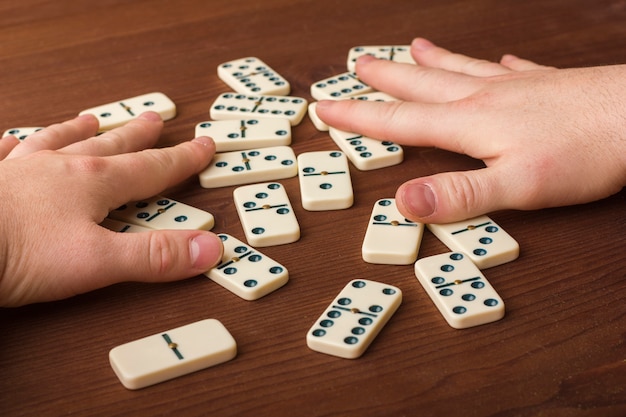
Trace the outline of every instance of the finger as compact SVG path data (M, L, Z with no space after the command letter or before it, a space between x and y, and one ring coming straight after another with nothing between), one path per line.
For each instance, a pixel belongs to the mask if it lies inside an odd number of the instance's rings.
M418 101L434 103L440 103L461 99L473 93L482 85L481 80L467 75L434 68L430 68L417 65L396 63L385 60L379 60L369 55L365 55L357 59L356 70L360 79L377 90L382 91L402 100L409 101Z
M161 117L158 113L152 112L147 112L140 115L123 126L106 132L83 141L73 143L58 150L61 152L69 154L79 154L99 156L105 156L133 152L154 146L158 139L163 127L163 122Z
M174 230L154 231L143 233L117 233L103 229L103 244L98 247L103 253L100 259L116 259L115 263L93 260L101 267L94 267L95 273L94 279L97 286L102 287L118 282L127 281L156 282L162 282L182 279L196 276L205 272L219 263L222 259L223 247L220 238L211 232L194 230Z
M415 221L425 223L445 223L458 221L511 207L515 203L511 199L511 190L503 184L505 176L497 174L498 170L489 167L477 170L470 171L442 173L409 181L400 186L396 194L399 210L408 218Z
M0 138L0 160L6 159L7 155L21 142L14 135L8 135Z
M554 67L541 65L529 60L523 59L511 54L504 54L500 61L500 64L512 70L517 71L547 70L548 69L557 69Z
M207 166L215 152L215 145L211 138L205 137L198 137L191 141L185 142L173 147L160 149L150 149L138 152L112 156L104 159L104 165L100 170L98 177L102 187L108 190L106 195L113 205L110 209L114 209L125 203L153 196L195 174Z
M466 124L464 115L459 114L452 118L446 104L429 104L399 101L393 102L375 102L352 100L341 101L318 101L316 110L319 117L330 126L340 130L359 134L383 141L389 141L414 146L432 146L460 153L468 152L460 141Z
M411 45L411 53L416 62L421 65L474 76L483 77L487 77L501 75L511 72L509 68L494 62L470 57L461 54L455 53L435 45L431 42L422 38L415 38Z
M15 158L30 154L40 150L55 150L66 146L72 143L83 140L96 134L98 127L98 120L92 115L83 115L62 123L55 124L34 133L28 136L17 146L11 151L7 158Z

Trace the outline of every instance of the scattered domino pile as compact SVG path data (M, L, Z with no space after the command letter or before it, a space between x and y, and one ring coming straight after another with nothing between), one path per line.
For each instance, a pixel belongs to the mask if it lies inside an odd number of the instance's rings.
M295 243L300 237L300 228L288 195L279 180L298 176L302 208L311 211L348 209L354 204L349 162L362 171L375 170L402 163L404 153L399 145L328 127L315 115L316 102L309 103L304 98L288 96L291 87L286 79L258 58L246 57L218 65L217 76L234 91L218 96L210 110L211 119L195 125L195 136L205 135L213 138L218 152L208 167L198 175L203 188L234 186L233 201L241 222L247 243L223 233L219 234L225 247L222 262L204 275L246 301L256 300L282 287L289 279L288 270L255 248ZM362 245L362 258L367 263L413 266L416 277L450 326L460 329L496 321L504 317L504 303L480 270L515 260L519 254L518 243L489 217L483 216L451 224L419 224L404 218L398 210L394 198L382 198L374 204ZM198 322L116 347L110 351L111 365L122 382L128 389L137 389L227 361L236 356L236 342L219 321L211 319ZM395 286L356 278L348 283L307 332L306 341L310 349L344 358L359 358L402 303L402 291ZM131 202L112 212L101 225L116 232L142 232L155 229L213 229L213 214L161 196L144 201ZM347 71L315 83L310 87L313 99L395 100L392 96L374 90L356 77L353 67L358 56L365 54L405 63L413 63L408 46L366 46L352 48L348 54ZM101 132L122 125L146 110L156 111L166 120L176 117L176 105L163 93L151 93L82 111L98 116ZM291 127L300 123L307 112L315 128L327 132L338 148L302 153L296 157L291 147ZM425 227L441 240L452 252L416 260ZM13 128L5 131L22 139L40 128Z

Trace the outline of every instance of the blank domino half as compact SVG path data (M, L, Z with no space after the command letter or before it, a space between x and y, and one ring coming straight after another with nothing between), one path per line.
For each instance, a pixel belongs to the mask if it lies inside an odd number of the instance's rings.
M465 254L458 252L451 252L420 259L415 264L415 275L440 312L451 327L459 329L480 325L500 320L505 314L504 302L474 263Z
M163 120L168 120L176 117L176 107L174 102L164 94L160 92L154 92L122 100L87 109L80 112L79 115L92 114L98 119L100 132L112 129L125 124L138 116L145 111L153 111L159 114Z
M237 353L237 346L235 340L222 323L214 319L207 319L133 341L113 348L109 353L110 364L123 385L130 390L139 389L213 366L233 359Z
M272 292L286 284L289 278L287 269L282 265L230 235L224 234L218 234L224 245L224 251L221 263L217 266L205 273L210 279L243 299L251 301L258 299Z
M358 358L362 355L402 303L402 293L399 288L379 282L361 279L357 279L349 282L327 308L310 329L306 338L308 347L315 351L348 359Z
M475 218L453 223L443 224L427 224L428 229L452 251L458 251L466 253L473 262L481 269L485 269L515 260L519 255L519 243L514 239L488 216L480 216Z
M362 257L364 261L376 264L383 264L406 265L414 263L417 257L424 230L424 225L406 219L398 210L394 198L379 199L374 205L362 244Z

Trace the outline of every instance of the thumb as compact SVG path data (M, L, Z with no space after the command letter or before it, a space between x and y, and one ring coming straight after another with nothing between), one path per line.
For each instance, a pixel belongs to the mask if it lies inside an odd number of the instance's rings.
M396 194L396 200L400 211L409 219L423 223L448 223L482 215L489 212L505 208L509 206L508 196L502 193L505 188L500 184L500 180L495 174L495 170L491 168L484 168L480 170L442 173L409 181L400 186Z
M162 282L189 278L204 273L219 263L223 253L223 246L219 237L210 232L199 230L157 230L149 232L133 233L118 233L113 237L117 242L115 247L119 249L118 261L113 266L109 266L108 279L114 275L118 281Z

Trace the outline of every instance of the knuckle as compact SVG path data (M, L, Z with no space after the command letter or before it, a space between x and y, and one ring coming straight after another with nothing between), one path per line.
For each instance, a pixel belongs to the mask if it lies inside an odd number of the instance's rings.
M175 249L169 240L162 233L151 233L149 244L149 257L150 273L158 276L170 273L174 269L176 256L176 252Z

